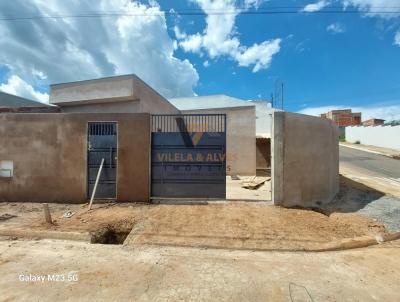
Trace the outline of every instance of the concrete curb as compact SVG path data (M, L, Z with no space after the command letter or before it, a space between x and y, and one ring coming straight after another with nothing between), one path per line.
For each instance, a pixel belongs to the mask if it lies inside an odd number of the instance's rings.
M372 236L362 236L349 239L345 239L338 241L333 241L325 244L321 244L318 246L294 249L282 248L248 248L238 247L230 248L213 245L202 244L196 245L175 244L161 243L138 243L137 246L157 246L161 247L163 246L176 247L208 249L229 250L240 250L278 252L318 252L341 251L347 250L367 247L391 241L400 239L400 231L392 234ZM131 240L125 240L124 246L136 247L136 239L135 236L127 237Z
M346 144L343 144L339 143L339 145L345 147L357 150L363 151L369 153L376 154L384 156L391 158L400 160L400 153L397 155L387 154L387 153L371 150L365 148L353 146L350 146Z
M268 249L240 248L236 247L235 250L271 251L292 252L320 252L337 251L353 249L366 247L400 239L400 232L390 233L390 234L371 236L362 236L349 239L345 239L338 241L334 241L321 245L318 247L314 247L295 249ZM0 236L15 237L29 239L46 239L67 240L91 243L91 235L87 232L80 233L78 232L70 232L54 231L40 230L40 231L21 229L0 229ZM202 245L195 246L175 244L163 244L151 243L149 244L142 244L144 245L184 247L220 249L226 249L230 250L232 249L222 247ZM125 241L126 242L134 243L135 239L132 231L128 236ZM128 246L133 246L136 244L128 244ZM125 242L123 246L127 245Z
M265 203L272 204L274 203L270 200L262 199L248 199L244 198L238 199L227 198L225 199L152 199L152 203L154 204L171 205L200 205L221 204L225 204L231 202L244 202Z
M383 243L395 240L400 239L400 232L394 232L396 233L384 234L379 234L375 236L371 236L369 235L352 238L340 240L341 241L333 241L323 245L323 247L308 249L304 251L316 252L337 251L353 249L366 247Z
M317 252L334 251L346 250L350 249L361 248L370 246L375 245L379 243L377 239L375 237L369 236L362 236L360 237L353 238L349 239L345 239L337 242L331 242L324 245L323 247L314 249L313 251Z
M91 237L88 232L81 233L77 232L68 232L58 231L48 230L50 231L45 230L41 230L19 229L0 229L0 236L16 237L21 238L32 239L36 238L41 239L53 239L64 240L81 241L90 243Z

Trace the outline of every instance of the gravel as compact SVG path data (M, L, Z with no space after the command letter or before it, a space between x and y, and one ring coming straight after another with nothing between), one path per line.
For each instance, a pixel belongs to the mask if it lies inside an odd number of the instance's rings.
M365 215L372 218L381 223L384 224L387 229L392 232L400 231L400 199L393 197L388 196L384 196L380 198L372 201L365 205L365 207L358 210L357 212Z
M333 202L326 207L325 211L329 214L336 212L349 213L356 213L365 215L384 225L389 232L396 232L400 231L400 199L369 188L365 190L366 187L361 185L365 189L360 189L357 183L342 178L341 181L340 190Z

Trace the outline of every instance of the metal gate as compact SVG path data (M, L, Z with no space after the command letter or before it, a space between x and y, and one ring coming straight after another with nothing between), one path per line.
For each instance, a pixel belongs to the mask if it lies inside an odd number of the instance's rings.
M226 118L225 114L189 114L185 115L152 115L152 140L151 173L152 197L206 198L226 198Z
M117 124L114 122L90 122L88 125L88 150L87 157L88 169L87 167L88 175L88 190L87 190L89 198L91 196L102 159L104 158L104 162L103 167L97 188L95 198L100 199L116 199L116 193L117 145Z

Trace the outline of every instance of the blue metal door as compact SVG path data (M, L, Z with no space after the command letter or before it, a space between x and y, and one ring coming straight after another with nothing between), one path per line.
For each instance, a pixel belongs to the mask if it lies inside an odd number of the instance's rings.
M88 125L88 182L88 199L91 196L102 159L104 158L104 163L95 195L96 199L116 199L116 185L117 153L117 124L113 122L90 122Z
M152 153L151 157L152 163L151 167L152 197L199 198L226 198L226 116L222 114L201 114L197 115L152 115Z

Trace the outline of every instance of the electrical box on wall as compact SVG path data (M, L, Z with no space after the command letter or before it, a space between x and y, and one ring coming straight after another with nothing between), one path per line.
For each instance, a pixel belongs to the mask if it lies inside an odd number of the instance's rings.
M13 177L13 161L9 160L0 160L0 178L9 178Z

